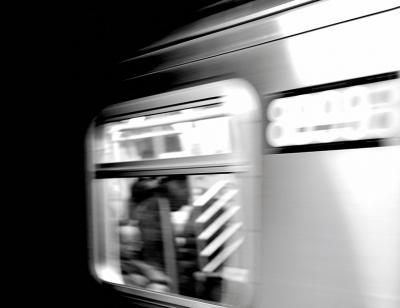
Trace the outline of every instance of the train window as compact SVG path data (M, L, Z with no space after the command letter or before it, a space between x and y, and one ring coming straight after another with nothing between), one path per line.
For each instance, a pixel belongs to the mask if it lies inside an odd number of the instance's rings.
M247 83L237 80L230 80L199 86L109 107L102 114L101 120L96 122L89 139L91 187L92 247L93 269L96 277L126 292L183 306L206 305L242 304L248 299L254 279L254 243L258 230L255 215L260 193L257 155L261 155L261 121L256 119L260 113L256 94Z
M234 174L209 174L205 175L183 175L111 179L99 179L96 184L102 194L100 202L105 212L105 224L117 231L113 234L114 238L110 243L110 248L118 258L114 261L120 271L123 283L135 287L142 287L148 290L171 292L206 300L220 301L224 279L230 279L244 283L247 274L245 252L239 248L244 241L242 209L237 182Z
M223 104L214 104L195 108L189 108L170 112L137 117L107 124L103 126L104 136L97 142L98 162L104 163L178 157L219 154L231 152L231 145L229 129L229 117ZM208 137L212 135L212 140Z

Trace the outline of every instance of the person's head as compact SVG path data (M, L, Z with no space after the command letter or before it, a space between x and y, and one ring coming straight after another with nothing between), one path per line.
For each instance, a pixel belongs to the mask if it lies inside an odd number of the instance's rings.
M139 203L146 199L150 198L150 197L154 196L155 192L158 188L159 184L156 178L148 177L142 177L132 184L130 193L131 199L131 201L135 203Z
M171 211L175 211L180 209L183 205L187 205L189 202L189 195L190 197L189 189L188 180L186 175L173 175L175 176L170 176L163 178L160 182L164 192L169 201Z

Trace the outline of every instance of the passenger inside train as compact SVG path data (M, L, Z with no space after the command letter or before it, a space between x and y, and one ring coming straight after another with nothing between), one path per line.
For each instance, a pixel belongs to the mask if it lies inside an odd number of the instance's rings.
M203 207L193 206L193 197L200 193L205 194L204 180L215 182L213 186L217 185L221 186L221 176L215 175L196 176L178 175L171 176L149 177L141 177L133 181L129 187L129 195L126 205L127 218L119 220L120 256L121 271L125 284L161 292L171 292L212 301L219 301L221 295L222 277L218 273L208 274L201 272L198 251L201 247L197 233L204 228L199 223L199 216L214 203L218 200L218 195L213 196L207 200ZM225 210L221 209L213 214L213 221ZM226 230L226 226L222 225L219 231L212 238ZM212 220L205 225L211 225ZM224 247L223 243L219 250ZM194 189L189 188L194 185Z

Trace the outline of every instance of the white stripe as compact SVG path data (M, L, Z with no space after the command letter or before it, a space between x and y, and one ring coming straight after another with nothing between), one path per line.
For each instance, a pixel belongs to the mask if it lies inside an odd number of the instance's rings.
M202 271L205 272L212 272L216 270L232 253L236 251L243 242L245 238L241 238L230 245L228 246L210 262L204 267Z
M242 222L238 222L234 224L233 224L228 228L225 230L207 246L201 251L200 255L203 256L207 257L211 255L213 253L229 239L243 224Z
M196 219L196 223L204 223L206 222L219 210L229 201L237 194L238 190L234 189L236 190L230 190L223 195L220 199L215 202L205 211Z
M229 181L225 180L221 181L219 181L217 182L207 190L204 194L199 197L194 201L193 206L201 206L205 205L208 201L222 189Z
M238 210L239 212L240 206L234 206L230 208L220 216L203 231L198 237L199 240L207 240L228 221L231 217L235 215Z

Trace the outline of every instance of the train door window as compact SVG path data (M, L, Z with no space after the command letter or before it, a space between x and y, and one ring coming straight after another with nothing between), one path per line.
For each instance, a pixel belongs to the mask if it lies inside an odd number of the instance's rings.
M229 129L229 114L226 110L226 106L220 103L216 103L194 108L190 108L133 118L105 125L103 129L105 136L98 141L97 148L98 161L104 163L153 159L158 159L189 156L210 155L231 152L231 143ZM212 134L213 138L209 138Z
M104 282L112 284L117 289L154 300L187 306L200 305L243 304L248 299L255 280L254 244L258 233L256 222L260 181L257 167L260 144L257 95L248 84L239 80L228 80L209 84L112 106L103 111L89 135L92 231L92 265L95 276Z

